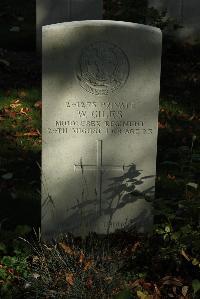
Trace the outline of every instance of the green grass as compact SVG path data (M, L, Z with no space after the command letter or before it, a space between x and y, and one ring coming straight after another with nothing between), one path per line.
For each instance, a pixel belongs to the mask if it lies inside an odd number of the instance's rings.
M3 134L4 141L0 150L1 155L7 154L9 152L9 148L18 147L19 149L23 149L23 151L31 151L38 152L41 148L41 138L32 136L24 135L33 131L41 132L41 109L34 106L41 98L40 92L36 88L31 90L25 90L21 91L13 90L5 92L0 92L0 99L1 121L1 127L0 131L2 136Z
M178 114L192 113L191 106L187 105L189 106L184 105L184 103L177 102L176 100L172 99L161 98L160 101L160 109L164 109L170 111L171 113Z
M41 109L34 104L41 100L40 92L36 89L28 90L10 90L5 92L1 91L0 96L0 116L1 121L0 134L1 138L0 157L0 171L1 183L0 188L2 196L2 204L0 214L0 219L6 219L5 226L11 227L20 224L40 225L40 168L39 170L41 147Z

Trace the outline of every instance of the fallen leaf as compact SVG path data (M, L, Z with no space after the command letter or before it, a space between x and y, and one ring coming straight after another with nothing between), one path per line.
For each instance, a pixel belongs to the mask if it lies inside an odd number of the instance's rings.
M113 280L113 277L109 276L107 277L103 280L110 282Z
M84 267L83 271L86 271L92 267L93 263L93 262L94 261L90 260L86 262Z
M27 108L21 108L20 113L26 115L28 114L26 113L30 111L29 108L25 107Z
M45 243L44 245L45 249L49 250L47 251L52 251L53 249L54 248L47 246Z
M27 282L26 282L24 286L25 289L29 288L31 285L31 283Z
M18 132L16 132L14 136L16 137L20 137L24 136L24 133Z
M190 182L186 185L189 186L195 189L198 189L198 184L191 182Z
M73 255L74 253L74 252L71 248L71 247L66 244L62 242L61 242L59 243L58 243L60 247L64 250L64 252L70 255Z
M152 284L147 282L144 282L142 285L143 288L147 290L151 288L152 288Z
M183 284L181 280L175 277L170 276L166 276L160 280L160 282L162 286L166 285L179 286L183 286Z
M175 176L168 174L167 177L169 180L175 180L177 178Z
M190 261L190 258L182 248L181 253L181 255L188 261Z
M10 107L14 109L22 105L23 104L21 104L19 99L15 100L14 102L10 104Z
M5 108L2 110L2 115L5 116L3 115L13 118L17 117L16 116L16 112L15 111L11 111L11 109Z
M81 251L79 259L80 264L81 262L82 264L85 258L85 256L83 252Z
M195 257L192 261L192 263L195 267L196 266L200 264L199 259L198 261Z
M158 122L158 127L159 129L163 129L167 128L167 125L160 122Z
M74 284L74 277L73 273L67 273L66 276L66 280L69 285L73 286Z
M10 268L8 269L7 270L9 274L14 274L14 269Z
M89 277L86 282L86 284L87 288L91 289L93 285L93 282L92 277Z
M191 121L196 118L195 114L192 115L192 116L187 119L190 121Z
M18 132L14 135L17 137L20 137L25 136L30 137L39 136L42 134L38 131L40 130L34 130L36 131L31 131L26 133L22 133Z
M160 290L158 288L156 284L154 284L154 288L156 293L156 295L161 296Z
M31 257L33 265L34 263L38 263L40 260L41 259L37 256L33 256Z
M42 101L37 101L34 105L35 109L36 108L42 109Z
M185 113L186 114L183 113L179 115L179 119L181 119L186 120L190 118L190 115Z
M161 107L160 112L165 112L166 111L163 107L162 109Z
M174 285L172 289L174 294L177 295L177 287L175 286Z
M12 110L9 114L9 117L14 118L16 118L17 113L13 111Z
M33 273L33 278L38 279L40 276L38 273Z
M2 114L9 114L10 112L10 110L9 109L5 107L2 112L4 113Z
M140 242L136 242L133 246L131 250L132 253L134 253L138 248L139 247L141 246Z
M182 292L183 296L186 296L189 288L188 286L183 286L182 288Z

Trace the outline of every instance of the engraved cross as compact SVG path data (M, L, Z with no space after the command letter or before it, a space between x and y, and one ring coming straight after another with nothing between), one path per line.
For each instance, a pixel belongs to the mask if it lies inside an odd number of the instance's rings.
M74 166L74 170L81 170L82 172L86 170L87 171L96 171L96 187L97 199L99 203L99 207L100 213L101 215L102 201L102 182L103 172L107 170L122 171L124 171L126 166L122 165L103 165L103 141L101 140L97 140L97 148L96 165L86 165L82 164L82 162L79 164L75 164Z

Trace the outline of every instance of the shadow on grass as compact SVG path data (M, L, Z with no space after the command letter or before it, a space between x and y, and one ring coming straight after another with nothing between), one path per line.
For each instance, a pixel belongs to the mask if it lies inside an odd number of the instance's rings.
M0 170L1 180L0 187L1 199L0 220L2 227L8 229L20 224L25 224L36 227L40 225L40 170L37 163L40 163L40 152L27 151L17 145L12 141L8 141L6 137L1 135L1 140L5 146L0 157Z
M7 94L1 90L0 95L0 122L1 126L0 133L1 144L0 151L0 196L1 200L0 217L0 223L2 228L11 229L19 224L27 224L35 227L40 226L40 170L38 164L40 164L41 148L41 137L38 132L41 128L41 111L34 107L34 104L38 98L39 94L38 90L33 90L17 92L16 90L12 90ZM39 134L34 136L35 131Z

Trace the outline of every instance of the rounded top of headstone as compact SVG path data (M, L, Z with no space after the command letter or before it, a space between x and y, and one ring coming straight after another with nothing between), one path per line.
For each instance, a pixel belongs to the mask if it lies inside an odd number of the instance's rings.
M129 28L136 29L148 30L150 32L154 32L161 33L161 31L159 28L152 26L141 24L129 22L120 21L108 20L85 20L83 21L79 21L65 22L42 26L42 30L44 31L54 29L62 29L70 26L73 27L87 27L92 26L90 27L98 26L102 26L123 27Z

